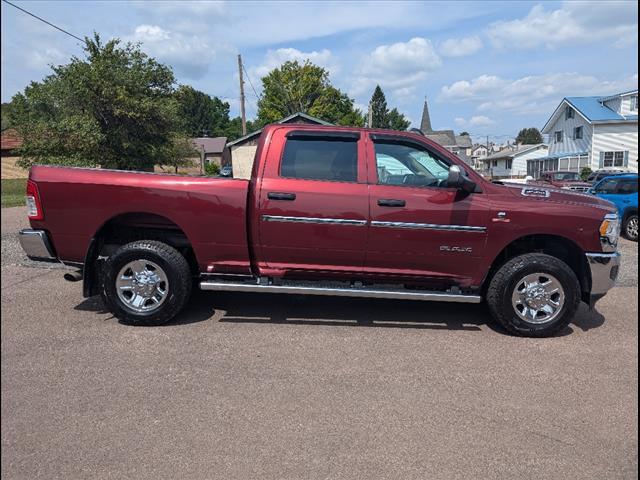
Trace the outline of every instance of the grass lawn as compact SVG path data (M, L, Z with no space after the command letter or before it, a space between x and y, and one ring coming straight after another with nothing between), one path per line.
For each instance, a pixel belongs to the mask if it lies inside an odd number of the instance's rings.
M25 205L26 178L19 179L1 179L1 208Z

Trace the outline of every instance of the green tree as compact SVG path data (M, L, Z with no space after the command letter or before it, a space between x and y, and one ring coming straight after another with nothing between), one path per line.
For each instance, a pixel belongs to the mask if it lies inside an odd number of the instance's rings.
M372 123L371 127L376 128L381 128L404 131L409 127L410 123L403 114L400 113L396 107L391 110L388 109L385 94L378 84L374 90L370 103L371 113L372 119Z
M389 128L388 117L389 112L387 107L386 96L378 84L376 86L370 101L371 117L372 125L369 127L376 128Z
M1 131L12 127L12 123L10 117L12 107L12 103L2 103L0 111L1 113Z
M328 72L323 68L306 61L302 64L296 61L288 61L270 72L262 78L263 92L258 104L257 118L254 127L260 128L266 124L275 122L294 113L301 112L317 117L329 122L344 125L362 125L364 120L362 113L354 107L353 100L330 84Z
M388 128L395 130L402 131L406 131L410 125L410 121L406 119L407 118L396 109L398 108L393 108L387 115Z
M139 46L128 43L122 47L116 38L103 45L97 33L91 38L85 38L85 58L72 57L69 64L52 67L53 73L40 82L33 82L21 93L13 96L11 118L23 139L21 166L27 167L34 163L74 165L137 170L150 170L165 159L179 125L174 89L175 80L171 69L144 54Z
M181 134L173 134L169 143L163 147L161 158L159 164L164 167L171 167L177 175L179 168L184 168L193 167L200 155L200 153L190 138Z
M467 131L463 131L458 135L463 136L468 136L470 135Z
M516 138L516 143L519 144L527 144L527 145L543 143L543 138L541 134L537 128L533 127L531 128L525 128L521 130L518 134Z
M586 181L591 174L592 173L592 169L589 167L583 167L581 170L580 176L583 181Z
M177 90L175 94L178 105L178 116L180 117L181 127L184 133L192 137L200 137L205 134L212 137L225 135L230 123L229 114L230 107L228 103L223 101L216 97L212 97L187 85L181 85Z

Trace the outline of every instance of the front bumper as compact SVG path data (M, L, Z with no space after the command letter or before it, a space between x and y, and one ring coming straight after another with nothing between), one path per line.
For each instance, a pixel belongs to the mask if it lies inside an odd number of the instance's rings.
M601 298L614 286L618 276L621 256L617 251L612 253L587 253L586 255L591 274L591 297Z
M20 231L18 235L21 246L29 258L36 260L57 261L55 254L46 232L42 230L25 229Z

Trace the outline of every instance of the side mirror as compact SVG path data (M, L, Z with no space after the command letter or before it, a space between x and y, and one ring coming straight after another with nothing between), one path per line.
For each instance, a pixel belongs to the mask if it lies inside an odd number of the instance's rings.
M474 192L476 188L476 184L465 176L462 171L460 167L456 165L452 165L449 170L447 182L447 186L450 188L455 188L470 193Z

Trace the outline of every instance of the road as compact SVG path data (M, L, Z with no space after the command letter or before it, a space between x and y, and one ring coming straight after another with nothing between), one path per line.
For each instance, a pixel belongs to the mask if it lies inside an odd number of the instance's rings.
M229 479L500 479L637 478L638 410L637 245L624 241L623 281L591 311L583 306L572 325L555 339L523 339L506 335L492 327L483 306L373 300L312 298L264 295L199 293L179 321L163 327L139 328L122 325L104 310L99 299L82 299L80 284L62 281L60 268L41 269L24 260L15 242L15 232L24 224L22 209L2 209L2 479L148 478Z

